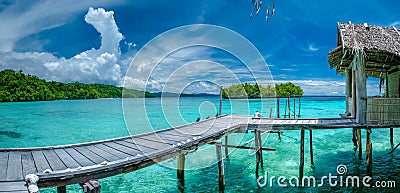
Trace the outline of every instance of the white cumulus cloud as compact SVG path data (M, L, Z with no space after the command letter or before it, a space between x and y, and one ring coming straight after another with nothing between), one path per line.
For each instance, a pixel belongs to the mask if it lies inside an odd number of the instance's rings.
M3 69L9 68L18 70L22 70L26 73L33 74L45 79L66 82L71 82L75 81L84 82L101 82L115 84L120 84L122 79L121 68L119 62L121 54L119 48L119 44L123 37L119 31L113 15L114 11L106 11L102 8L95 9L90 7L85 17L85 21L96 29L101 34L101 45L99 49L93 48L78 54L73 57L68 59L64 58L58 58L49 53L29 52L25 53L9 52L0 52L0 68Z

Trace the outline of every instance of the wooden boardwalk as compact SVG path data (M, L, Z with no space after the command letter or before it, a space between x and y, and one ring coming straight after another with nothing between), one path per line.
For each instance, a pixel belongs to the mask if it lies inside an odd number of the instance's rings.
M265 130L270 129L274 130L297 129L342 128L357 127L353 120L349 119L254 119L250 117L238 116L230 116L228 115L218 118L209 119L199 122L181 126L133 136L88 143L49 147L37 148L0 149L0 193L7 192L27 192L27 188L24 182L24 176L28 174L34 174L38 175L40 179L38 183L38 187L57 187L85 182L92 179L98 179L129 172L143 168L148 166L177 156L184 153L184 151L196 149L201 146L212 142L234 132L246 132L249 130Z

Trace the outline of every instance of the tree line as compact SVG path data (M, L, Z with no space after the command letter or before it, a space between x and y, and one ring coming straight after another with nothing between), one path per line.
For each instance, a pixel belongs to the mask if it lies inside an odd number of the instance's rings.
M238 84L230 86L226 88L223 88L222 93L222 97L225 99L231 99L254 98L280 97L295 96L302 96L304 93L300 86L297 86L290 82L286 83L284 83L275 85L275 87L269 85L265 87L262 86L257 84L252 85L248 83L242 84Z
M123 89L125 88L111 85L99 84L86 84L77 82L71 83L64 83L53 81L46 81L35 76L31 75L26 75L21 71L16 71L7 69L0 72L0 102L32 101L66 100L83 99L112 98L119 98L124 97L128 98L151 97L155 97L152 93L131 89Z

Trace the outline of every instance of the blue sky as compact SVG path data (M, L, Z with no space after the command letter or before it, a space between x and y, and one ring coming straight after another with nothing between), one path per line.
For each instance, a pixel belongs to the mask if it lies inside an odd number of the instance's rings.
M52 1L8 0L0 2L0 69L12 68L50 80L69 82L77 81L106 83L120 85L127 80L125 75L135 54L148 42L160 34L180 26L195 24L208 24L217 25L234 31L246 38L255 46L266 61L275 83L290 81L303 87L306 95L344 95L344 77L331 70L327 61L327 53L336 47L337 35L337 22L367 23L371 25L377 25L400 28L400 1L391 1L373 0L335 1L329 0L311 1L289 0L275 0L275 16L266 23L265 18L265 8L273 1L265 1L259 14L249 18L252 8L250 0L229 1L158 1L138 1L76 1L62 0ZM214 48L192 47L169 54L168 62L162 60L158 69L154 69L151 80L142 74L145 64L132 64L136 70L130 74L133 87L140 88L147 82L147 90L156 91L166 86L164 77L176 71L180 67L191 79L179 79L182 75L168 79L173 83L198 80L199 84L185 82L188 92L214 92L212 85L216 80L216 74L229 70L236 75L245 72L232 70L244 66L239 60L226 52ZM378 94L378 80L368 79L368 95ZM177 38L169 42L158 45L160 49L182 40ZM183 61L191 61L194 67L186 66L190 71L182 69ZM222 84L230 84L226 79ZM214 63L223 63L222 67ZM259 73L265 73L265 68Z

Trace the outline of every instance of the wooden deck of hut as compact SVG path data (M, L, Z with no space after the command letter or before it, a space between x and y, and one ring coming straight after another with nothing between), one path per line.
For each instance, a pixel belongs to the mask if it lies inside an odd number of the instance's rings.
M246 116L232 116L228 115L182 126L133 136L96 142L52 147L12 149L0 149L0 192L28 192L28 186L49 187L57 187L58 192L65 192L67 185L80 183L86 192L99 192L99 183L95 180L115 175L134 171L171 158L177 157L177 178L183 182L184 178L185 154L207 144L212 144L216 146L216 155L218 160L219 186L222 191L224 187L224 176L222 148L251 148L256 150L256 165L263 165L262 150L275 150L263 147L260 139L262 132L269 132L287 130L300 130L300 160L299 175L301 180L303 175L304 161L304 140L305 130L309 130L310 138L311 162L313 162L312 147L312 130L323 129L353 128L354 143L359 147L359 155L361 159L361 129L366 131L366 141L367 171L371 171L372 164L372 145L370 141L370 129L381 128L391 128L390 140L393 145L393 129L400 126L399 68L400 60L400 33L396 29L365 25L338 23L338 47L329 53L329 62L332 68L336 68L337 72L346 75L346 111L341 118L333 119L316 118L312 119L291 119L269 118L254 119ZM367 98L366 81L367 75L386 79L386 98ZM240 145L232 145L228 143L228 137L230 133L254 131L255 147L249 147L247 143ZM39 178L39 182L28 184L25 180L26 174L36 174ZM225 144L220 143L221 138L225 138Z

